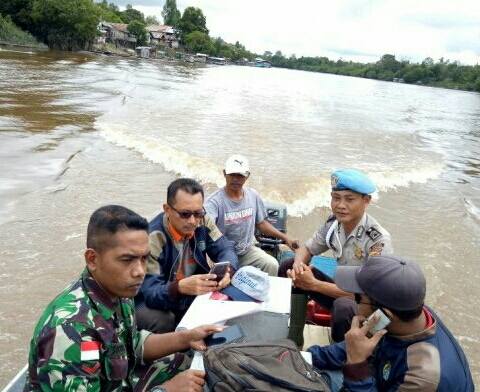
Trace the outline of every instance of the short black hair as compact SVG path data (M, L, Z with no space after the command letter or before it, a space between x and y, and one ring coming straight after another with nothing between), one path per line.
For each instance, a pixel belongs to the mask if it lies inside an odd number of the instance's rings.
M398 318L404 322L408 322L414 320L420 316L423 311L423 303L422 305L415 309L411 310L405 310L399 311L401 310L390 309L392 313L396 314Z
M118 205L107 205L97 209L91 216L88 225L86 246L100 253L116 245L112 241L112 236L120 231L133 230L142 230L148 232L148 221L133 211L125 207Z
M377 302L375 302L375 306L379 308L383 308L388 309L398 317L401 321L405 322L409 322L419 317L423 311L423 304L424 303L415 309L409 310L398 310L394 309L391 307L380 304Z
M167 204L171 206L175 204L176 200L176 196L179 190L182 190L190 195L194 195L200 193L204 199L204 191L202 185L193 179L187 178L180 178L175 180L168 186L167 193Z

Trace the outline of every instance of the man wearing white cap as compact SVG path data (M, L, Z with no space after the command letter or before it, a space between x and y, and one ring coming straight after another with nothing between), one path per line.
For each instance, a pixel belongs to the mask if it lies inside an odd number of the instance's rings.
M287 276L292 278L293 282L289 338L297 343L300 348L303 344L303 331L305 323L306 313L307 295L323 306L331 311L331 334L332 340L337 342L342 341L345 333L350 327L350 322L356 312L357 306L349 294L339 289L330 277L319 270L310 266L312 256L331 251L338 265L360 265L371 255L389 254L393 252L390 234L370 215L366 213L366 209L370 203L372 198L371 194L376 191L376 186L364 173L353 169L343 169L334 171L331 175L331 209L333 213L311 238L296 251L294 258L283 260L279 269L279 276Z
M475 388L467 359L459 343L430 307L424 305L426 293L426 279L419 265L411 260L392 255L371 257L361 266L339 266L334 277L334 281L340 289L354 294L358 307L358 315L353 318L351 329L345 336L345 341L332 345L322 347L315 345L307 349L312 353L312 364L319 369L327 369L333 383L331 391L366 391L473 392ZM372 334L372 328L381 322L381 317L389 323ZM379 310L384 314L380 317L366 318Z
M250 174L248 159L240 155L232 155L227 159L223 173L227 184L207 198L204 207L208 214L214 218L218 227L229 240L233 242L241 266L252 265L273 276L277 276L278 268L278 263L276 259L255 245L255 228L265 235L283 240L289 247L298 242L277 229L266 220L266 210L262 200L256 191L244 185Z

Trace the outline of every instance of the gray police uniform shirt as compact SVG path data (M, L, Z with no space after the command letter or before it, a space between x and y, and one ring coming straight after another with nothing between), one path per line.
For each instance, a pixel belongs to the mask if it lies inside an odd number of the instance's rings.
M204 207L208 214L214 218L217 226L227 239L233 242L237 255L241 256L245 254L254 246L255 238L254 236L256 225L262 222L267 217L265 208L263 202L257 192L251 188L243 186L243 198L239 201L234 201L229 199L223 187L208 197L205 202Z
M347 237L343 226L332 215L305 244L311 254L318 255L327 251L331 250L339 265L361 265L370 256L393 253L392 241L389 232L385 229L372 217L365 212L361 220Z

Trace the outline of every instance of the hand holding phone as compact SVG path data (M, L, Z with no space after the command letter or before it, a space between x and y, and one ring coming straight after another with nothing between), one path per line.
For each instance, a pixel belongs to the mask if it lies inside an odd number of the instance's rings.
M228 271L230 264L231 263L227 261L225 262L219 262L214 264L209 273L217 275L215 279L216 282L220 282Z
M214 347L232 343L242 342L245 337L245 333L241 325L242 324L238 324L238 323L227 327L221 331L212 334L203 339L208 349Z
M370 328L367 335L372 336L379 331L386 328L391 322L390 318L379 308L374 312L364 321L362 325L364 325L374 318L375 316L379 317L378 321Z

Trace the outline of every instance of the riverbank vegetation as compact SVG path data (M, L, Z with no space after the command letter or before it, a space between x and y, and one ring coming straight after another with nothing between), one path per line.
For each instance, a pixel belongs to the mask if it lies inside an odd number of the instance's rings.
M323 57L301 57L297 59L293 56L286 58L279 51L274 55L266 51L265 56L273 66L316 72L329 73L333 74L366 78L387 81L456 89L480 92L480 65L471 66L463 65L456 61L446 60L442 58L436 62L431 58L427 57L420 63L415 63L405 60L397 60L393 54L385 54L375 63L364 64L340 59L336 61Z
M14 24L9 16L3 17L0 13L0 44L5 44L7 45L27 47L43 50L48 49L48 46L40 42L34 37L29 33L24 31L19 28Z
M384 54L377 62L365 64L341 59L333 60L326 57L308 57L284 56L281 51L259 54L250 52L238 41L234 44L225 42L221 37L210 37L206 22L206 18L201 9L187 6L182 15L177 8L175 0L165 0L162 12L163 23L174 28L180 41L180 46L177 52L204 53L211 56L228 58L233 62L240 62L245 59L250 60L261 56L275 67L391 81L480 92L480 66L463 65L456 61L441 58L436 61L428 57L420 63L413 63L407 60L399 60L392 54ZM122 12L115 3L110 3L106 0L96 3L92 0L0 0L0 41L35 46L39 41L51 48L63 50L92 50L99 33L98 26L100 21L128 24L128 33L135 37L138 45L143 45L147 43L146 25L160 23L155 16L146 16L129 5Z

